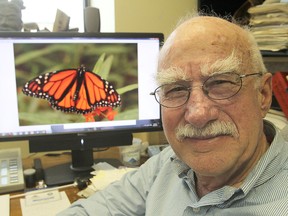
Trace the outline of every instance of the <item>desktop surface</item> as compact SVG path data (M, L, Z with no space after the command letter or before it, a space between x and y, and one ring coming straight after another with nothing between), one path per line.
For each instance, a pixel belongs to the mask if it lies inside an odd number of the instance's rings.
M22 163L23 165L23 169L27 169L33 167L33 162L34 158L39 158L41 159L43 168L45 169L61 164L66 164L70 162L71 162L71 156L68 154L50 154L51 156L36 154L35 154L30 157L23 159ZM119 148L117 147L112 147L108 149L109 150L98 152L94 152L94 158L102 159L104 160L108 158L119 159L120 157ZM16 197L18 198L10 199L10 216L22 216L20 201L21 197ZM75 202L77 200L81 198L76 194L80 191L77 187L70 186L70 187L60 189L60 191L65 191L71 203ZM20 191L18 192L12 193L10 194L11 196L20 194L24 192L25 191Z

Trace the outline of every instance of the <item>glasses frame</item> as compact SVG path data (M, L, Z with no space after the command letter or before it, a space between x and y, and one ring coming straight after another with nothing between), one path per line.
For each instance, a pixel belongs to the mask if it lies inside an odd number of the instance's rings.
M228 73L232 74L238 75L238 76L240 80L240 85L239 90L235 92L235 93L228 97L224 98L217 99L217 98L210 97L208 93L204 88L205 84L208 81L206 80L212 79L210 78L214 76L209 77L205 80L201 86L201 88L204 94L209 98L213 100L223 100L228 99L236 95L242 89L243 83L242 79L250 76L254 76L257 75L262 76L263 74L262 72L246 74L239 74L234 72L230 72ZM189 87L183 86L187 89L188 93L187 98L182 104L175 106L169 106L161 104L159 95L158 97L157 95L157 91L164 86L168 84L163 84L165 85L158 86L154 91L149 94L152 95L153 95L156 101L162 106L168 108L177 108L183 106L189 100L191 92L193 88L194 87ZM223 73L226 74L228 74L227 73Z

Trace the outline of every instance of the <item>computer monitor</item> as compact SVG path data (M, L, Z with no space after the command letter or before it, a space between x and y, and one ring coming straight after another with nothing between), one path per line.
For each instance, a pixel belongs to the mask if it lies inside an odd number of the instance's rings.
M156 71L159 49L163 41L163 34L159 33L32 33L22 33L0 32L0 75L1 120L0 129L0 141L23 140L29 140L29 152L37 152L67 150L72 150L72 172L85 172L90 169L93 162L93 148L127 145L132 144L132 133L139 132L160 131L162 127L159 106L150 94L155 88L154 76ZM71 176L64 180L59 180L61 184L71 180Z

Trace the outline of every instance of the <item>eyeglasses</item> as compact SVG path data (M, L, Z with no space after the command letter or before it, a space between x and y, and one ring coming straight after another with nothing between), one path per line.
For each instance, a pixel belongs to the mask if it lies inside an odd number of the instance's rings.
M261 76L263 73L254 73L242 75L232 72L227 73L217 74L210 77L200 86L205 95L209 98L215 100L222 100L230 98L234 96L239 92L242 87L242 80L243 78L256 75ZM161 106L169 108L176 108L181 106L185 104L188 100L192 91L193 87L182 84L176 83L171 84L165 84L156 88L154 92L150 93L150 95L154 95L155 99Z

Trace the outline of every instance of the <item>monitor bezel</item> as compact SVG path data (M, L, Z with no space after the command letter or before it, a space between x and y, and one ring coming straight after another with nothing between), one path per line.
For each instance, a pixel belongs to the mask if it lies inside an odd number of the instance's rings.
M119 39L132 38L136 39L143 38L157 38L160 40L159 49L160 49L164 42L164 37L163 33L155 32L128 32L110 33L76 32L0 32L0 38L6 38L4 39L13 38L18 38L29 39L33 40L33 38L71 38L69 37L78 38L84 37L87 38L105 39L112 38L121 38ZM131 133L146 132L161 131L163 130L161 118L160 114L160 121L157 127L129 127L103 130L95 131L85 131L77 133L75 132L65 132L57 134L28 134L21 136L0 136L0 142L28 140L33 144L35 141L44 140L48 141L56 138L59 140L63 140L69 136L74 139L83 139L81 138L89 139L96 136L108 136L114 133L124 134ZM29 152L36 152L41 150L41 149L32 146ZM59 148L56 150L64 150L64 148ZM159 105L159 111L161 108ZM71 148L75 147L71 145ZM42 147L42 152L44 150ZM49 151L48 149L44 151Z

